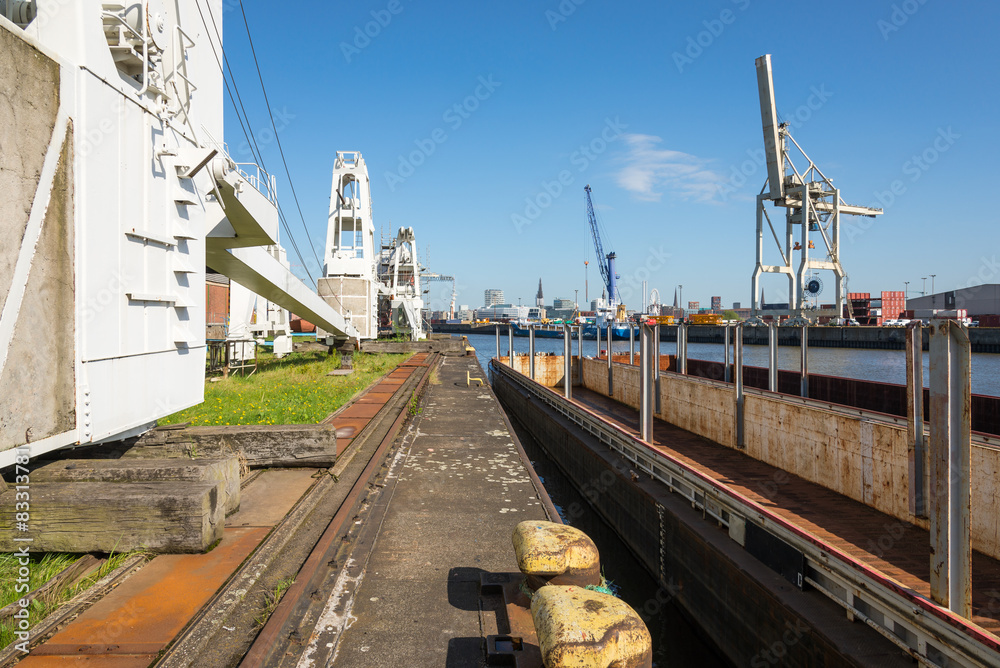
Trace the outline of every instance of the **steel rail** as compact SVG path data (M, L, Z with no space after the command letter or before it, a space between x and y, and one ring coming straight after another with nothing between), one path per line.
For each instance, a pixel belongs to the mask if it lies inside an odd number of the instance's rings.
M308 599L318 587L314 580L321 567L330 561L330 550L335 549L348 521L354 517L357 504L363 494L368 488L372 478L384 462L384 454L395 441L400 429L409 415L405 405L372 456L296 576L295 580L271 615L239 665L242 668L261 668L270 665L275 650L284 650L287 635L282 635L291 621L292 614L304 599ZM424 367L422 375L413 391L419 394L428 381L430 373L441 357L434 352L430 364Z

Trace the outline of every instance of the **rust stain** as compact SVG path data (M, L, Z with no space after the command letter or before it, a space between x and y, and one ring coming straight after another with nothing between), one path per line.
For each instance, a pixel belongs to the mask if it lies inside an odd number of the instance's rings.
M88 666L149 665L148 657L143 664L127 662L123 655L138 656L157 652L175 637L268 533L269 528L227 528L224 538L214 550L205 554L185 555L160 555L45 643L31 651L31 657L59 659L61 666L69 658L77 659L86 658ZM53 663L21 663L28 666L57 665Z

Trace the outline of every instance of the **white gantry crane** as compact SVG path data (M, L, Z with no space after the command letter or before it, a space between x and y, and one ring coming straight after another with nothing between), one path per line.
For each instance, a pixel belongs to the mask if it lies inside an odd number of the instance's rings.
M391 318L391 323L394 333L405 336L415 341L426 338L422 316L423 303L421 287L421 275L414 232L412 227L400 227L390 250L388 290L387 300Z
M318 282L318 292L326 302L347 315L362 339L375 339L378 334L377 312L379 291L378 260L375 250L373 217L369 175L365 161L359 151L337 151L333 170L326 245L324 275Z
M813 162L789 133L788 125L779 121L775 103L770 55L763 55L756 60L756 65L767 168L767 180L757 198L756 217L756 265L752 278L752 307L754 316L762 315L760 277L766 273L778 273L787 275L789 288L788 310L766 311L773 315L792 315L802 320L806 318L804 293L808 290L808 283L818 270L829 270L835 274L835 311L811 310L810 315L827 315L841 318L843 314L845 274L840 257L840 214L871 217L881 214L881 209L844 204L839 191ZM781 264L764 264L764 222L770 230L781 258ZM780 239L764 204L769 201L786 210L784 236ZM801 172L793 161L789 151L793 145L808 164ZM798 265L794 267L794 255L797 251L800 255ZM813 238L818 237L820 245Z
M67 446L98 443L140 433L163 417L203 401L206 348L206 265L271 302L321 326L338 339L359 336L355 328L288 270L276 248L279 223L273 179L254 165L239 165L227 155L223 139L223 73L219 66L222 41L208 17L222 18L224 0L149 0L142 2L40 0L0 3L0 52L10 66L0 67L0 90L17 91L0 104L0 128L7 130L0 153L0 182L16 186L0 188L0 437L0 467Z

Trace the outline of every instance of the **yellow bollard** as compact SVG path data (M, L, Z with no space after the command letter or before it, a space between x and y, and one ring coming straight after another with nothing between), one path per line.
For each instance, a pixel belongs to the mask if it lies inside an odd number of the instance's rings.
M539 589L532 599L531 611L544 667L552 668L652 668L651 636L637 613L627 604L613 596L575 586L550 585Z
M600 585L601 581L599 553L595 544L585 533L571 526L543 521L525 521L518 524L513 533L512 540L519 569L526 577L527 585L533 590L548 584L575 585L579 586Z

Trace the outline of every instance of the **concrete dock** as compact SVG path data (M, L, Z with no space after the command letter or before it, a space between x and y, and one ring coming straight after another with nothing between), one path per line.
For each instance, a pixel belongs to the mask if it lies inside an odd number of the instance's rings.
M823 410L825 431L808 432L809 415L781 416L749 434L745 451L725 441L732 436L734 418L722 415L732 392L719 383L667 373L662 375L663 409L655 418L650 443L640 439L638 411L633 407L634 368L615 364L615 398L607 396L606 361L583 360L585 385L573 386L571 400L558 390L527 379L515 368L495 361L496 390L504 405L578 486L603 480L590 501L664 587L679 583L678 601L736 665L766 665L757 660L785 656L790 665L902 665L915 659L934 665L1000 665L996 587L1000 586L1000 559L977 550L972 559L972 614L966 620L932 603L928 581L930 542L927 529L834 489L838 471L823 465L820 480L808 479L808 464L817 462L823 452L809 438L830 442L850 434L849 425L830 428L840 418L833 409ZM754 456L761 439L779 433L791 436L773 449L794 464L783 467ZM789 623L809 629L793 641L775 642ZM889 459L885 438L871 460L884 468ZM878 491L895 489L878 467ZM555 367L562 366L563 359L537 358ZM864 417L868 429L890 429ZM687 419L684 428L663 417ZM989 512L978 523L995 517ZM988 539L978 543L991 549Z
M467 376L486 378L475 357L443 357L387 474L381 494L358 537L357 542L298 665L322 665L332 659L335 666L480 665L483 656L479 598L480 574L517 571L510 538L516 523L528 519L547 519L554 510L523 454L488 385L467 384Z

